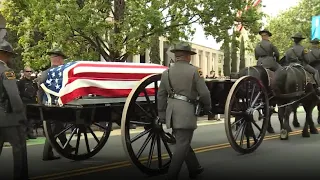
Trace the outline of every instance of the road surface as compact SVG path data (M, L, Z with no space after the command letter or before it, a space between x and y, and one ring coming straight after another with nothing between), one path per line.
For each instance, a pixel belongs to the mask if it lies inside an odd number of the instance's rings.
M256 152L248 155L238 155L229 145L225 133L223 121L199 121L199 127L195 133L192 145L196 152L200 162L206 171L201 175L200 179L227 178L243 176L249 179L253 178L266 177L278 178L279 177L296 177L301 176L305 173L310 176L318 172L320 165L320 135L313 135L309 138L302 138L299 132L294 132L288 141L279 141L279 135L267 134L265 140ZM46 162L42 161L42 155L43 145L28 145L29 170L31 179L70 179L74 178L89 179L97 179L103 177L106 179L127 179L138 178L154 180L155 179L163 179L163 176L154 177L150 178L138 171L138 169L130 164L122 146L119 130L114 130L106 145L101 152L91 159L79 162L75 162L63 158L59 160ZM12 175L12 155L10 147L3 150L3 153L0 158L0 180L11 179ZM277 133L279 133L279 125L277 117L272 117L272 123ZM189 175L185 167L182 170L182 179L186 179ZM304 114L299 113L298 117L302 126L304 121ZM316 114L314 114L314 122L316 122ZM292 128L296 131L301 128Z

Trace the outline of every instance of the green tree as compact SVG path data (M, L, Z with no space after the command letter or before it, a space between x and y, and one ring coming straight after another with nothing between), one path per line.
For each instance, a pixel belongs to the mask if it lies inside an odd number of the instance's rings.
M58 1L54 0L41 1L35 0L6 0L3 5L2 12L8 21L8 26L12 29L17 31L19 39L19 45L22 49L22 56L24 61L29 63L34 67L42 67L48 64L48 59L45 55L46 51L54 46L60 46L68 55L72 59L88 59L92 60L97 59L102 55L107 61L125 61L129 55L138 54L151 45L151 37L156 36L165 36L170 42L185 39L195 31L190 28L191 23L198 22L204 26L207 34L212 35L220 40L224 39L225 33L221 33L220 29L230 29L236 24L243 23L250 31L256 24L256 20L261 19L259 14L253 8L243 14L241 18L235 18L238 11L244 9L247 3L243 1L215 0L211 1L203 0L169 1L171 0L138 0L134 1L116 0L107 1L103 0L62 0ZM21 20L19 24L10 23L18 19Z
M152 63L159 64L161 63L160 54L159 39L159 37L157 36L156 36L151 39L150 54L149 52L150 58L150 62Z
M232 73L236 73L238 70L238 60L237 56L238 46L238 41L236 37L236 35L237 34L233 33L231 43L231 71Z
M241 36L240 43L240 57L239 70L240 70L246 67L245 56L245 45L243 36Z
M76 0L63 0L59 1L53 0L43 1L33 0L25 1L8 0L4 2L2 12L7 20L9 28L18 31L19 43L23 50L22 55L24 61L29 63L34 67L39 68L45 66L48 62L45 52L55 46L61 47L71 59L83 59L98 60L101 54L107 61L125 61L129 55L139 53L150 46L152 36L163 36L172 41L187 37L191 32L189 25L198 20L198 16L197 3L190 0L186 2L177 2L166 0L160 1L154 0L148 1L142 0L132 1L116 0L110 1L98 0L92 1ZM17 19L21 19L20 23L17 25L12 22Z
M223 63L224 61L223 67L223 71L225 76L230 76L230 43L229 45L230 41L229 38L226 37L222 46L223 52L224 52L224 56Z
M281 13L276 17L270 19L267 27L273 34L271 40L278 49L280 53L280 55L284 55L285 51L289 49L292 45L292 41L291 36L298 32L302 33L308 39L310 39L311 33L311 16L315 16L320 14L320 5L317 0L301 0L298 5L287 10ZM308 41L303 41L303 45L307 46Z

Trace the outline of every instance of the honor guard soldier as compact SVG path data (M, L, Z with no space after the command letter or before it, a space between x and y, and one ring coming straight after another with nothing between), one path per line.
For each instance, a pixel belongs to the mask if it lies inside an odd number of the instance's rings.
M27 152L25 134L22 127L26 120L26 116L24 110L24 106L19 94L19 91L17 86L16 77L14 71L7 66L11 61L12 58L15 54L11 45L6 40L1 40L0 45L0 72L1 76L0 81L0 155L3 148L4 142L8 142L11 144L12 148L14 164L14 179L24 180L28 178L28 167Z
M280 66L282 65L278 64L279 58L279 53L277 48L271 43L269 39L272 35L272 33L265 29L266 30L259 31L259 35L260 34L262 38L261 42L258 43L255 48L255 57L258 62L257 61L257 65L259 65L269 69L273 71L275 71L280 68L282 67Z
M294 41L294 45L288 50L287 50L285 55L286 57L286 62L292 63L296 63L302 65L306 71L307 71L313 75L317 86L316 89L318 96L319 98L320 92L320 87L319 89L320 81L319 72L311 66L310 67L309 62L307 58L307 54L310 52L301 45L300 44L303 39L305 39L302 35L301 33L296 33L292 38Z
M200 165L196 156L193 150L190 146L194 131L197 127L196 102L197 97L199 97L199 101L204 105L204 110L208 112L211 110L211 98L210 93L205 83L204 78L200 69L190 64L191 56L197 54L191 50L191 46L185 43L180 43L175 46L175 48L171 50L175 55L176 61L169 69L163 72L157 97L158 101L158 109L160 121L165 122L168 129L172 128L176 141L175 150L173 154L167 177L168 180L178 179L179 173L181 169L183 162L186 162L189 172L190 178L195 178L205 170Z
M314 39L310 41L311 45L310 51L308 52L307 57L308 57L307 59L309 60L309 64L310 64L316 61L320 61L320 53L319 42L320 40L317 38Z
M33 104L37 103L37 94L38 88L37 84L31 76L33 71L32 70L30 67L25 67L24 69L24 73L22 79L18 80L18 82L17 83L20 94L20 96L22 100L26 107L26 104ZM27 135L26 139L36 139L36 138L33 133L33 120L29 119L27 119L27 125L26 129Z
M47 53L50 56L51 66L50 68L42 72L40 77L38 81L39 86L43 83L47 80L48 73L51 68L54 68L64 64L64 59L68 58L67 57L62 51L58 49L55 49ZM49 141L46 139L43 152L43 160L46 161L60 159L60 157L54 155L53 152L52 146L51 146ZM57 134L58 134L64 130L64 123L55 121L52 125L53 131ZM39 87L38 96L39 102L43 104L43 99L44 93L43 88ZM62 132L62 134L58 136L58 137L60 141L63 145L67 142L66 134ZM71 152L75 151L75 147L74 149L69 143L64 150L68 151L72 151Z

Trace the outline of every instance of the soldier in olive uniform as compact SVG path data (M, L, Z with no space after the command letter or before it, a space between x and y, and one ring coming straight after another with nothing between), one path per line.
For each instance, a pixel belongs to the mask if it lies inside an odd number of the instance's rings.
M210 93L206 85L200 69L190 64L191 56L197 54L191 50L191 48L188 44L180 43L171 50L175 55L176 61L169 69L163 72L157 97L158 99L158 107L159 117L162 122L165 121L168 128L172 128L176 141L176 147L172 159L167 178L170 179L177 179L183 162L186 162L189 172L189 177L194 178L199 174L203 172L203 169L200 165L190 145L194 131L197 127L197 118L195 114L195 101L199 96L199 100L204 106L204 110L208 112L211 110L211 100Z
M278 50L269 40L269 39L272 35L272 33L265 29L259 32L262 38L261 42L259 42L255 48L255 57L257 61L258 59L257 65L260 65L273 71L275 71L280 68L282 67L280 66L282 65L278 64L279 58L279 54Z
M14 164L14 179L28 179L28 167L27 152L25 134L23 130L23 125L26 121L26 117L24 111L24 106L19 94L19 92L16 81L16 77L14 72L6 65L10 63L12 58L15 54L11 45L6 40L1 40L0 45L0 72L1 76L0 81L0 155L3 148L4 142L8 142L11 144L12 148Z
M48 69L42 72L40 77L38 81L39 88L38 95L39 103L44 103L43 100L44 92L40 85L46 81L48 73L51 68L57 67L60 65L64 64L64 59L68 58L67 57L62 51L58 49L55 49L47 53L50 57L51 63L51 67ZM53 152L52 147L47 139L46 139L44 147L43 156L43 160L46 161L60 159L60 157L54 155ZM57 134L59 134L63 129L64 131L64 124L56 121L52 126L53 131ZM59 139L64 145L67 141L66 134L62 132L62 134L58 136ZM71 151L69 152L75 151L75 147L74 149L70 144L68 144L65 149L67 151Z
M319 72L311 66L310 67L309 62L307 57L306 55L310 52L301 45L300 44L303 39L305 39L302 35L301 33L297 33L293 36L292 36L294 43L293 47L286 51L286 55L285 53L286 58L286 62L291 63L296 63L302 65L306 71L307 71L313 75L316 83L317 85L316 91L319 96L320 94L320 89L319 84L320 86L320 81Z
M310 50L307 55L307 60L308 58L309 64L310 64L316 61L320 61L320 53L319 42L320 40L317 38L313 39L311 42L310 40L311 46Z

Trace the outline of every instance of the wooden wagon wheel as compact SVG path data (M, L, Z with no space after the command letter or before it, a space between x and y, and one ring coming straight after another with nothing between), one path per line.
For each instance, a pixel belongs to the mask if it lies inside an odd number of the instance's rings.
M68 159L77 161L89 159L95 155L103 148L107 141L109 137L112 127L112 121L106 123L105 127L99 124L100 123L80 124L68 123L64 123L57 121L43 121L43 125L46 137L49 141L55 151L62 156ZM98 127L102 130L100 140L91 127L93 125ZM59 140L59 136L64 134L71 129L71 134L66 136L66 142L62 142ZM80 144L85 146L85 152L79 152L80 148L81 148ZM55 130L55 126L63 126L60 131ZM72 141L72 140L76 139L75 146L70 146ZM91 136L96 142L89 142L89 136ZM82 141L83 143L79 143Z
M162 125L159 121L157 109L157 95L159 83L161 78L161 74L154 74L146 77L140 81L136 87L131 92L128 97L124 106L122 117L121 126L122 142L125 150L132 164L139 168L144 173L150 175L159 175L167 172L171 161L172 153L169 146L170 142L174 141L174 137L170 135L170 133L165 132ZM133 123L138 127L136 131L140 128L140 132L136 132L138 135L134 133L130 133L130 127ZM149 143L150 145L149 152L145 153L146 158L141 157ZM136 150L133 145L138 145ZM150 89L150 87L154 87L154 90ZM142 139L141 143L137 142Z
M269 102L266 90L262 83L257 79L248 75L237 80L231 88L226 101L225 108L225 128L228 140L233 149L240 153L245 154L250 153L254 151L259 147L262 142L265 135L270 120L269 113ZM240 137L239 142L238 139L239 135ZM245 139L245 145L243 144ZM235 134L232 132L235 131Z

